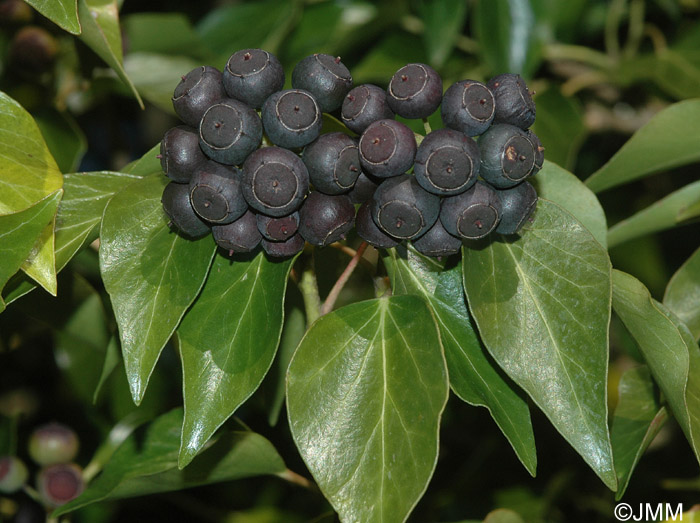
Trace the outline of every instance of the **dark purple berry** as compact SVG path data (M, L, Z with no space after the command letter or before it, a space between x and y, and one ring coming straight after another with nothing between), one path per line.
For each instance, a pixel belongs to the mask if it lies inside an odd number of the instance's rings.
M375 122L368 126L360 137L359 146L360 159L363 170L373 175L384 178L398 175L407 171L413 164L417 148L414 133L403 123L393 120L386 119Z
M291 151L277 147L266 147L257 150L248 157L243 166L243 193L249 205L256 210L269 216L278 217L288 215L299 208L309 188L309 175L306 167L300 158Z
M67 463L52 465L41 469L37 477L37 485L40 496L46 505L53 507L57 507L63 505L79 496L84 489L84 482L82 476L82 469L77 465L73 463Z
M286 216L276 218L260 214L257 215L257 227L264 238L271 241L285 241L293 236L297 232L300 218L299 212L294 212Z
M341 62L339 57L335 57L325 54L314 54L303 59L297 64L292 73L292 86L296 89L304 89L314 95L322 112L332 112L340 107L345 96L352 86L352 77L346 66Z
M60 50L58 42L51 33L40 27L32 25L27 25L18 30L9 46L7 53L7 58L13 68L21 71L30 75L40 75L51 70Z
M438 73L428 65L419 63L412 63L401 68L393 75L387 90L387 98L390 108L397 114L405 118L426 118L434 112L440 104L443 92L441 79Z
M384 179L375 177L366 173L361 172L354 186L348 194L353 204L360 204L371 199L374 192L379 185Z
M414 239L425 233L437 220L440 209L440 198L436 195L425 191L413 176L405 174L390 179L382 183L376 190L371 201L371 213L376 224L385 232L393 237L403 239Z
M421 143L417 150L414 166L414 173L418 182L425 189L429 192L443 196L453 195L465 191L476 182L480 166L480 155L478 146L473 139L460 132L449 129L439 129L428 134Z
M375 85L369 84L365 84L354 88L346 95L342 104L341 117L342 121L348 128L356 133L360 134L372 123L379 120L388 119L393 119L395 115L389 106L387 100L386 91Z
M485 237L496 228L500 219L501 205L495 190L485 183L479 181L466 192L453 196L443 198L440 214L440 220L448 233L466 239L479 239Z
M193 172L208 160L199 146L199 135L195 129L187 126L178 126L167 130L160 144L160 161L163 172L172 180L179 183L189 183Z
M278 146L290 149L302 147L310 143L319 136L322 125L322 114L315 97L307 91L299 89L292 89L277 92L270 96L262 106L262 119L265 132L271 141Z
M490 89L483 83L471 80L464 80L454 84L448 88L443 97L441 108L441 117L445 126L470 136L480 135L488 129L495 116L495 98Z
M298 232L285 241L270 241L264 238L262 240L261 244L263 249L270 257L279 258L284 258L293 256L303 250L305 243L304 239Z
M371 245L377 248L390 248L395 247L399 244L398 240L387 234L378 227L371 216L370 202L366 201L358 208L355 220L355 226L358 236Z
M343 239L353 226L355 214L355 208L347 195L327 195L317 191L312 191L306 199L300 210L299 232L304 239L313 245L324 246Z
M530 176L534 175L542 169L544 160L544 148L541 142L536 134L530 129L526 131L527 135L534 147L535 151L535 156L534 167L532 172Z
M533 213L537 205L538 197L535 189L529 182L523 182L520 184L511 188L496 191L501 203L501 219L495 231L496 233L508 235L517 233L522 227Z
M525 131L515 126L507 124L494 124L481 136L478 142L481 158L480 175L486 181L497 188L507 188L518 184L534 172L537 153L535 147Z
M173 225L176 227L183 236L193 239L199 238L207 235L210 231L209 225L200 218L191 206L189 191L189 185L173 182L169 182L163 191L162 200L163 209Z
M425 255L433 257L440 257L452 255L460 251L462 244L461 238L452 235L445 229L440 220L437 220L433 226L424 234L418 238L412 241L413 247L419 252Z
M494 123L502 123L514 125L522 129L527 129L534 123L535 119L536 109L535 104L527 87L524 81L519 75L510 73L505 73L492 78L487 84L494 94L495 100L495 112Z
M216 225L212 226L212 234L217 245L226 251L231 255L235 253L245 253L254 250L259 244L262 238L257 226L256 215L248 209L241 217L230 223L225 225Z
M361 171L361 167L358 149L356 141L345 134L340 132L335 132L322 135L304 149L302 159L307 167L311 183L315 189L328 194L340 194L348 192L354 185Z
M240 165L248 155L258 148L262 139L262 123L255 110L240 101L228 98L212 105L203 115L199 128L200 145L204 153L211 159L223 164L232 165Z
M184 76L175 89L172 101L174 110L183 122L192 127L198 128L203 115L209 107L227 96L223 86L221 72L210 66L202 66L194 69Z
M229 59L223 73L223 85L229 97L234 98L254 108L260 108L264 102L269 96L283 88L285 79L283 67L277 58L269 52L259 49L246 49L235 52Z
M241 173L237 168L219 164L210 160L196 171L189 184L191 205L197 214L203 219L211 223L220 225L230 223L237 219L245 213L248 207L241 188Z

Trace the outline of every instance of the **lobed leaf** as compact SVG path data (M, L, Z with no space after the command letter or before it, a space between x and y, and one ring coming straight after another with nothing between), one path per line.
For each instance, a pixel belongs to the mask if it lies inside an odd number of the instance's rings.
M278 474L284 472L286 468L282 459L269 441L254 432L224 432L183 471L177 469L177 460L183 414L181 409L175 409L150 423L144 434L132 434L118 447L100 474L79 497L54 511L56 517L100 501L133 497L162 492L176 491L196 486L268 474Z
M41 14L55 23L63 29L75 35L81 34L81 26L78 17L77 4L77 0L24 0L30 5L40 12Z
M574 216L594 237L603 247L607 247L607 228L606 217L602 206L594 193L583 184L575 175L551 162L546 160L540 172L530 180L537 190L539 197L552 201L561 206Z
M622 375L619 385L619 400L612 419L611 436L615 465L619 486L616 495L616 499L621 499L626 489L632 474L642 455L668 419L668 414L666 409L660 405L652 378L648 368L644 366L634 368L627 371Z
M668 282L663 300L664 305L680 318L689 329L696 340L700 338L700 249L697 249L676 272Z
M137 405L142 400L148 381L162 349L204 284L216 247L210 236L194 241L182 237L168 228L166 216L162 209L161 200L162 191L168 180L163 176L152 176L135 181L111 198L104 212L100 237L100 268L105 287L110 296L119 331L126 373L133 398Z
M384 261L392 281L393 294L411 294L421 296L429 304L437 323L444 348L451 389L463 400L471 405L486 407L530 474L535 475L537 460L535 443L528 404L522 394L489 357L472 325L462 285L462 271L461 262L446 270L443 262L422 255L411 249L389 249Z
M297 447L323 493L344 521L404 521L426 489L437 460L439 421L448 396L447 374L439 335L433 316L424 301L416 296L405 295L359 302L343 307L323 316L312 325L298 347L288 370L287 399L289 423Z
M277 350L283 323L283 308L287 279L293 260L270 261L261 250L254 258L232 260L222 254L216 257L206 283L200 296L185 316L178 330L178 335L183 372L183 389L185 413L182 429L182 442L179 458L179 467L184 468L203 447L212 435L259 386L271 365Z
M19 270L25 259L29 256L32 249L47 224L54 219L63 191L59 189L52 194L25 210L10 214L0 216L0 289L4 288L10 277ZM6 304L4 300L0 297L0 312L4 309Z
M498 237L470 248L463 248L463 276L468 302L483 342L497 362L516 383L526 391L558 430L610 489L615 490L616 484L607 420L606 388L608 357L608 328L610 317L610 262L606 251L574 217L552 202L540 198L532 224L515 240Z
M636 132L615 154L609 161L584 182L595 193L633 181L658 172L700 160L700 150L696 145L697 123L700 118L700 100L686 100L671 105L657 114L645 125Z
M638 344L641 352L656 382L663 393L667 403L685 434L698 461L700 461L700 349L685 325L668 311L666 307L652 298L644 285L631 275L613 270L613 308Z
M27 209L61 188L63 183L61 173L45 142L40 130L33 118L20 104L4 93L0 91L0 183L0 215L12 214Z

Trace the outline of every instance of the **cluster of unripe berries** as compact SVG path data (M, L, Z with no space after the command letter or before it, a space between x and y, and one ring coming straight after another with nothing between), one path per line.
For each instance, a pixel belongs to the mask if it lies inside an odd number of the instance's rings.
M79 447L78 437L72 429L60 423L49 423L36 428L31 435L28 446L28 455L40 468L36 477L36 489L41 502L48 508L60 506L77 497L84 490L84 485L81 467L72 462L77 455ZM25 487L29 477L29 472L24 462L16 456L0 456L0 493L13 493Z
M172 180L164 190L162 204L173 225L185 236L198 239L212 231L216 243L231 254L262 248L271 256L284 257L300 252L306 242L322 247L344 238L354 225L359 236L376 247L389 248L409 239L417 250L432 257L457 253L465 239L481 239L493 231L514 235L533 212L538 198L534 189L525 179L541 169L544 149L530 127L535 119L535 105L525 84L518 75L502 74L485 84L470 80L459 81L444 91L439 73L423 63L408 64L395 73L386 90L367 83L353 88L351 74L338 58L319 53L305 58L292 70L291 89L284 89L284 70L275 56L261 49L245 49L232 54L223 72L206 65L190 71L176 87L172 101L175 111L185 125L168 130L161 143L160 160L164 173ZM444 128L418 136L394 116L425 119L440 107ZM340 132L322 133L323 113L335 113L356 137Z

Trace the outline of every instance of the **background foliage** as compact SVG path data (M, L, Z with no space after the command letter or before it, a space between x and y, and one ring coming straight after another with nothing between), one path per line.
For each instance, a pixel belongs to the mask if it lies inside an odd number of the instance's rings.
M0 3L0 312L0 453L27 454L23 442L36 424L55 419L71 424L82 437L79 459L92 481L86 494L64 509L76 521L171 520L183 515L196 521L333 521L336 515L366 520L362 505L379 493L378 504L399 508L387 520L446 521L490 519L520 517L527 521L609 521L616 501L684 503L686 510L698 501L700 282L700 181L700 3L696 0L447 0L199 2L171 1L62 0ZM167 232L159 198L165 183L153 147L176 122L169 99L181 75L203 62L221 68L232 52L245 47L262 47L278 55L288 74L299 59L317 51L341 56L357 83L385 84L407 62L427 62L439 71L446 86L465 78L483 80L505 71L521 73L536 93L538 133L548 162L535 181L542 200L534 222L520 240L465 250L461 259L436 262L400 249L379 253L370 248L338 298L335 311L316 321L306 292L312 274L324 298L350 259L342 249L326 248L285 263L268 263L263 256L230 264L207 238L192 243ZM347 412L361 433L392 428L391 450L398 454L417 448L416 469L381 467L397 475L395 486L374 483L376 467L350 458L364 456L344 432L323 434L323 445L337 447L338 464L314 459L325 414L330 426L337 411ZM360 357L368 362L368 382L338 397L338 376L347 376ZM28 496L0 497L0 519L38 510ZM363 472L361 480L343 484L336 473L351 464ZM325 361L324 346L343 348L341 359ZM380 356L388 345L396 356L388 372ZM395 407L373 418L376 398ZM290 361L289 404L284 406L286 369ZM374 300L391 286L392 298ZM354 336L369 343L342 344ZM444 358L427 347L443 347Z

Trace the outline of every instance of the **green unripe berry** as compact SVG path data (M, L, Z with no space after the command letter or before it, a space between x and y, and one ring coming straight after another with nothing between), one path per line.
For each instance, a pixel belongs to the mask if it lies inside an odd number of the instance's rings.
M30 437L28 450L31 458L38 464L43 466L69 462L73 460L78 453L79 443L77 435L71 428L59 423L49 423L36 428Z
M28 477L28 472L26 467L20 459L14 456L4 456L0 458L0 493L10 494L16 492L25 484Z

